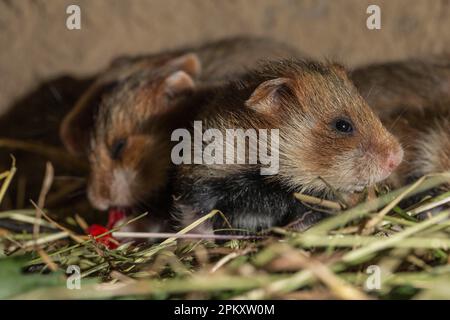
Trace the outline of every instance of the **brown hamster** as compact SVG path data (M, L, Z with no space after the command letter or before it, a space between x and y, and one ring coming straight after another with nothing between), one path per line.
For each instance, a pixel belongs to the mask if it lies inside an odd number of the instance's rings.
M376 64L360 67L353 70L349 75L362 96L378 115L382 117L397 113L401 110L410 109L421 109L426 106L435 104L450 99L450 57L444 56L438 56L426 59L409 59L400 61Z
M371 65L356 69L351 74L351 78L362 95L368 102L375 112L379 114L383 123L400 141L405 151L405 158L402 164L389 179L390 184L395 187L399 187L426 174L434 173L449 170L450 137L449 116L450 86L450 57L444 56L439 56L426 59L410 59L401 61Z
M161 68L145 69L137 72L115 85L112 92L104 94L97 114L91 139L89 156L90 170L90 175L88 183L88 198L97 209L105 210L111 207L127 207L144 203L149 196L156 196L166 186L166 177L170 162L170 132L175 128L183 124L193 111L194 97L186 103L178 103L183 99L189 97L194 89L193 77L185 67L191 63L197 63L197 57L188 55L180 58L166 66Z
M117 60L110 69L104 73L64 122L61 129L62 138L70 151L78 153L87 152L91 168L88 190L88 195L94 207L104 210L113 206L126 207L138 205L151 197L159 197L160 192L165 189L170 161L170 132L174 127L181 126L193 117L198 99L203 99L205 95L201 93L191 95L196 87L195 82L200 83L199 87L214 87L215 83L220 83L232 75L258 63L262 59L294 56L298 54L293 49L268 39L239 38L216 42L195 48L182 49L160 54ZM188 96L187 103L181 103Z
M296 228L304 229L327 215L314 212L294 199L292 192L301 191L316 195L332 197L329 185L341 192L360 191L365 187L387 178L402 160L403 151L396 138L387 131L359 94L348 78L344 69L340 66L296 60L285 60L269 63L263 68L247 74L240 79L222 88L220 93L204 107L205 111L195 119L202 120L204 130L216 128L223 132L230 128L255 129L279 129L279 172L273 175L261 175L262 164L183 164L178 167L174 178L175 214L184 226L216 208L224 213L233 228L256 231L297 221ZM206 230L223 228L227 225L217 215Z
M450 170L450 101L446 102L444 101L438 104L425 106L421 109L411 110L392 115L384 120L386 127L400 140L405 152L404 160L400 166L388 180L394 187L398 187L414 180L428 174L444 172Z

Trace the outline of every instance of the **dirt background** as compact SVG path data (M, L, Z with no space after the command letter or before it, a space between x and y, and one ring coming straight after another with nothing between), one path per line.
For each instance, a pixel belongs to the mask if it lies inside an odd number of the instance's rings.
M287 42L314 57L336 59L351 67L370 62L390 60L413 56L421 56L435 53L450 52L450 0L390 0L386 1L346 0L145 0L39 0L0 0L0 111L4 110L29 92L36 89L41 83L67 74L78 77L87 76L102 68L113 58L119 55L151 52L241 34L265 35ZM382 30L370 30L366 28L367 10L368 4L379 4L382 14ZM66 25L66 8L70 3L81 6L81 30L67 30Z

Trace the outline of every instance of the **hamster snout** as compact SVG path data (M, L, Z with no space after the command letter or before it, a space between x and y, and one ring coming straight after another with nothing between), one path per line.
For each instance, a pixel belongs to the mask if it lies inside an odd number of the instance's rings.
M134 182L136 178L136 173L130 170L124 169L114 169L110 175L105 176L100 179L91 179L88 188L88 198L94 207L100 210L106 210L111 207L127 207L134 202L134 198L131 192L133 189L131 186Z
M398 140L390 133L386 129L382 130L379 130L378 135L367 134L367 147L361 147L360 152L364 155L361 157L355 157L356 170L355 177L359 177L359 185L362 187L361 181L365 181L365 186L369 186L380 182L386 179L396 170L403 160L404 151Z
M355 162L357 163L358 175L367 176L367 185L371 185L382 181L389 177L397 168L402 163L404 151L396 137L386 130L379 132L378 136L368 135L368 139L365 146L360 147L361 157L355 157Z
M399 147L389 152L385 160L382 165L383 176L382 180L388 177L400 164L402 162L404 153L402 148L400 147Z
M163 136L159 137L147 135L130 135L119 152L113 148L108 147L104 141L100 141L94 145L90 155L90 167L91 171L88 183L88 197L93 206L101 210L106 210L111 207L132 207L144 203L154 193L164 187L167 177L168 157L168 149L164 141ZM116 152L111 153L112 150Z

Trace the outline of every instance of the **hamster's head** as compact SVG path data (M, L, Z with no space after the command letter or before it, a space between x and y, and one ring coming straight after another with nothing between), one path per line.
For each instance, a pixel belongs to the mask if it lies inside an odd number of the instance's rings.
M185 98L194 88L193 78L199 71L199 62L195 55L187 55L179 58L169 66L148 70L140 70L121 81L107 94L102 97L90 142L88 157L90 165L90 176L88 180L88 197L92 205L98 209L103 210L113 207L133 207L144 205L146 200L153 195L159 192L166 186L168 170L170 163L170 135L173 119L176 118L180 99Z
M365 187L383 180L389 176L402 160L403 150L396 138L386 129L359 94L347 77L344 68L333 64L325 65L316 63L298 62L290 61L271 66L266 72L270 79L260 84L247 102L247 106L269 118L276 128L279 128L280 139L279 148L279 175L286 184L293 188L302 188L313 191L330 191L330 187L343 192L361 191Z

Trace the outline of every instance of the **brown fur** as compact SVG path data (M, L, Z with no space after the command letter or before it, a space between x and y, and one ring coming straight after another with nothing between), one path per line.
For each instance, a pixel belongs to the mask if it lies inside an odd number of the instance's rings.
M89 145L89 132L94 126L93 120L96 114L100 98L108 92L111 86L125 79L137 71L145 69L149 70L156 69L172 64L176 64L176 59L192 53L197 56L202 68L201 73L189 61L187 65L180 66L180 69L186 70L188 74L196 75L197 82L223 82L244 71L253 68L262 60L305 56L296 50L286 45L268 38L246 37L237 37L186 48L178 49L160 53L130 57L121 57L113 61L109 67L101 72L94 83L80 98L63 120L60 129L60 136L66 148L73 154L80 155L85 154Z
M244 75L239 80L221 88L213 100L206 104L198 119L203 121L203 129L220 129L224 137L227 129L278 129L280 134L279 149L279 173L264 177L260 172L261 164L186 164L179 166L173 184L175 197L173 214L184 227L214 209L220 210L237 232L255 232L289 224L300 232L327 216L295 200L291 192L299 191L322 197L334 197L331 188L345 192L357 191L387 177L401 160L402 150L398 142L385 128L360 96L340 66L296 60L283 60L269 63L256 71ZM228 227L219 216L209 219L207 226L198 232L210 232ZM344 132L337 130L336 123L343 119L351 121L354 128L354 132Z
M293 189L300 187L307 190L327 190L327 186L318 177L323 178L336 189L343 191L359 190L385 178L389 173L384 166L390 153L401 154L401 149L396 139L388 132L359 95L356 89L344 74L341 67L301 61L285 61L269 64L260 71L245 75L241 80L223 88L223 92L208 106L200 117L206 124L203 129L218 128L224 130L228 128L280 128L280 173L270 179L277 179ZM216 176L224 176L250 167L250 165L233 165L185 166L180 169L181 175L194 176L201 180L205 172L212 173ZM331 129L331 123L338 117L350 118L355 127L355 134L350 137L344 136Z
M450 99L450 57L444 55L425 59L412 59L387 63L376 64L362 67L356 69L351 72L350 76L363 97L378 115L388 117L392 114L396 114L403 109L421 109L426 106L433 105Z
M450 170L450 102L443 102L439 104L425 106L418 110L411 110L392 115L384 121L389 130L399 139L405 151L405 158L401 166L396 170L394 175L388 180L392 185L396 187L403 185L411 178L417 178L427 174L438 173Z
M389 179L390 184L396 187L402 186L411 179L432 173L450 170L450 115L449 111L450 93L450 57L444 55L425 59L415 59L372 65L356 69L351 74L351 78L362 95L373 109L379 115L386 126L400 141L405 151L405 157L402 164Z
M91 167L91 174L88 191L91 200L97 208L105 209L109 206L129 206L140 202L165 186L167 179L167 171L170 164L170 133L173 128L184 126L195 113L194 106L205 95L200 92L186 104L181 103L187 94L191 93L196 80L205 92L222 83L234 74L257 64L259 60L266 58L285 57L299 54L288 47L267 39L240 38L216 42L198 47L172 51L155 55L119 59L101 75L96 83L81 99L62 124L61 135L69 151L80 154L88 151ZM120 159L111 159L111 153L115 143L120 139L128 140ZM121 188L116 190L116 180L124 180ZM101 102L97 103L93 96L100 96Z
M144 202L147 198L165 188L167 177L167 173L170 163L170 132L189 118L186 116L191 113L194 107L191 103L178 103L191 93L193 88L173 83L169 85L165 81L174 74L171 69L160 68L149 70L143 70L125 79L117 86L112 94L103 97L96 120L90 146L89 158L91 166L91 174L88 186L88 194L91 201L96 207L105 209L111 206L127 206ZM115 145L119 141L125 141L119 157L113 157ZM175 92L174 87L181 92Z

